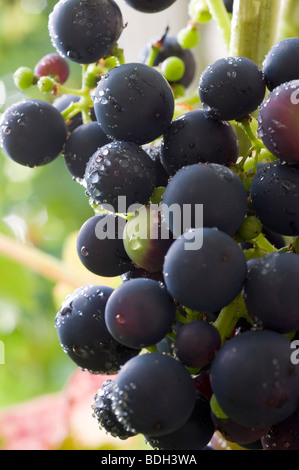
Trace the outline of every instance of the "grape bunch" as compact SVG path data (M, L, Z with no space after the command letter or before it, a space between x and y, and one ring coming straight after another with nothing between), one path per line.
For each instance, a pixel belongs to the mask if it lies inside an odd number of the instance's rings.
M154 450L205 450L220 435L229 442L246 449L298 450L299 367L295 352L299 330L299 131L298 111L299 97L299 37L286 38L268 46L262 65L247 56L229 54L212 62L201 72L195 95L188 92L195 75L196 57L193 49L199 40L199 29L202 24L220 16L227 22L239 15L232 2L195 0L189 2L190 23L175 36L170 36L168 27L143 47L138 62L127 62L118 42L125 26L121 10L114 0L59 0L49 18L49 35L56 52L43 57L33 71L21 66L14 75L16 85L23 90L37 85L42 93L52 95L52 101L29 99L14 104L5 111L1 123L1 144L8 157L22 165L33 167L49 164L56 158L64 158L67 170L94 210L94 214L78 230L76 254L85 268L99 277L99 285L85 285L68 296L55 317L55 326L62 349L77 366L92 374L116 375L95 392L92 412L100 427L113 436L125 440L140 433ZM153 14L169 8L176 0L125 0L140 15ZM67 89L70 60L83 66L83 81L81 90ZM117 280L116 288L102 285L102 278Z

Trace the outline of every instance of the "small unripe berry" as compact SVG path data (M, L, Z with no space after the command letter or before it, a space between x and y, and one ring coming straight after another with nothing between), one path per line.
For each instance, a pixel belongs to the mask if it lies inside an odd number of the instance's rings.
M15 72L13 76L14 82L17 87L18 88L22 90L28 89L29 87L33 85L34 77L33 71L29 68L23 66L18 68Z
M180 57L171 56L164 60L161 65L161 72L164 76L169 82L175 82L180 80L183 76L185 72L185 65L182 59L178 58Z
M190 49L196 47L199 42L199 33L196 27L191 26L187 26L179 31L177 38L179 43L182 48L186 49Z
M50 92L54 89L55 83L53 79L47 76L43 76L45 77L42 77L38 80L37 85L41 93L46 93Z

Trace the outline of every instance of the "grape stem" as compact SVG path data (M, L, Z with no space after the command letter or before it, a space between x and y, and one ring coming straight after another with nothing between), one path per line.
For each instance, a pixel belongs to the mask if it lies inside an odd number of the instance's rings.
M229 53L232 56L241 56L246 57L254 61L261 69L266 54L275 43L278 37L280 12L282 0L234 0L233 12L232 14L231 39Z
M252 115L239 121L234 121L235 124L242 128L244 132L250 141L251 142L251 146L245 155L241 159L238 163L237 166L243 170L248 171L250 168L250 174L249 178L252 178L256 172L258 163L263 160L268 159L272 161L274 157L268 150L263 143L261 139L258 138L252 127Z
M237 323L240 318L244 318L250 323L252 323L247 311L247 309L241 292L230 304L222 309L217 318L213 324L218 330L222 340L222 344L229 338L230 338L235 328Z
M264 234L260 233L257 238L255 238L252 242L252 244L262 250L264 250L264 254L267 253L272 253L278 251L267 239Z
M251 118L245 118L240 121L236 122L236 123L240 125L244 131L251 142L252 143L252 147L256 150L260 150L264 147L263 143L256 135L253 130L251 126L251 121L250 123Z
M66 121L70 119L75 115L81 111L83 124L91 121L89 114L89 109L93 107L93 102L90 94L90 90L86 83L87 65L82 65L82 85L80 89L76 89L67 87L60 85L59 90L61 93L74 95L80 97L80 101L72 103L65 109L61 113Z
M225 45L229 52L231 37L231 20L229 15L224 4L223 0L206 0L208 7L213 19L216 23L221 34Z
M297 37L299 34L299 7L298 0L283 0L281 7L280 19L279 24L278 41L282 40L289 37Z
M23 243L11 238L8 236L0 233L0 254L4 257L8 258L24 266L33 272L53 282L62 282L69 284L75 288L91 283L98 282L99 279L88 273L83 272L75 267L42 251L36 247Z

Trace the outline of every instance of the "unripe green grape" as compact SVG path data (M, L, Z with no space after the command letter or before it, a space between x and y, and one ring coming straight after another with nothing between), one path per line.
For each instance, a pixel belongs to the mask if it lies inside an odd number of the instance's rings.
M33 85L34 79L34 74L32 70L30 68L22 66L18 68L15 72L13 76L14 82L17 88L23 90L27 89Z
M188 10L190 18L195 22L200 23L205 23L209 22L212 18L212 16L210 12L207 4L205 0L191 0L189 4Z
M199 42L199 33L196 27L188 26L180 30L177 36L178 42L183 49L190 49L195 47Z
M156 206L143 207L133 215L130 218L126 224L123 233L123 242L125 250L127 254L137 268L142 268L149 272L161 272L163 268L164 258L173 240L171 235L162 221L160 212Z
M153 192L150 200L151 204L159 204L162 202L164 191L165 193L165 187L159 186L160 187L156 187Z
M183 60L178 57L175 56L171 56L164 60L161 65L161 72L164 76L169 82L175 82L180 80L183 76L185 72L185 65L183 61Z
M45 76L43 77L42 77L38 80L37 85L41 93L46 93L51 92L54 88L55 83L53 79L51 77Z
M237 231L237 235L240 239L244 241L248 241L252 240L258 236L262 231L262 225L259 219L255 216L247 216L244 220L241 226Z
M181 98L185 96L186 89L182 84L178 83L174 83L173 85L172 83L172 90L174 94L174 98L177 99Z

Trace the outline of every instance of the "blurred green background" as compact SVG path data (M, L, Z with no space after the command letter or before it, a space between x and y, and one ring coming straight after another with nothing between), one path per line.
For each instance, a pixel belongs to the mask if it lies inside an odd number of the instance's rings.
M72 232L78 230L82 223L93 214L82 187L73 181L66 169L63 159L59 158L46 167L31 170L11 162L0 149L0 235L28 247L34 247L35 265L38 269L31 267L33 254L29 250L22 255L22 262L15 260L16 249L0 240L0 339L4 345L5 357L4 364L0 364L0 411L5 412L7 407L49 393L61 390L75 369L60 347L54 326L54 318L60 301L71 286L63 286L55 281L56 274L51 271L51 257L49 266L38 253L48 253L54 260L62 258L64 246ZM0 0L0 114L4 111L9 105L26 97L41 97L35 88L22 94L14 85L12 74L21 65L33 68L43 55L54 51L48 36L48 15L57 1ZM81 69L78 64L70 64L72 73L68 83L71 86L80 86ZM46 275L39 272L38 263L46 270ZM43 96L42 99L51 100L52 96ZM3 433L0 425L0 438ZM75 250L72 257L76 257Z
M62 354L58 346L53 321L57 306L53 297L54 280L49 280L11 259L9 249L5 253L2 246L0 258L0 339L5 343L5 365L0 365L0 407L25 400L42 393L60 389L73 366ZM60 259L64 242L70 233L77 229L92 213L82 187L71 179L61 158L44 168L29 170L11 161L2 153L0 160L0 233L34 246ZM29 96L41 97L34 87L25 93L21 93L14 85L12 74L21 65L33 68L43 55L54 51L49 40L47 26L49 13L53 8L55 1L37 2L14 0L0 0L0 113L12 103ZM72 84L76 86L80 77L80 66L72 66ZM47 96L41 99L52 99Z

